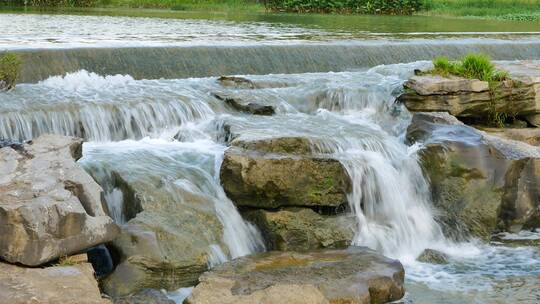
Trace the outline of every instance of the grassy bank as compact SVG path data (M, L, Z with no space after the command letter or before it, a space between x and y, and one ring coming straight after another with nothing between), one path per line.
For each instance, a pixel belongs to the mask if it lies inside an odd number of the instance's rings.
M227 11L231 10L240 11L251 11L255 12L264 11L264 6L253 0L100 0L100 6L107 7L145 8L156 8L178 10L187 10L200 11L204 10L221 11Z
M540 0L425 0L424 4L424 8L421 14L466 17L480 17L498 19L522 21L540 21Z
M257 12L265 12L264 5L260 4L255 0L26 0L28 7L45 7L68 8L90 7L95 8L132 8L155 9L160 9L182 11L209 11L224 12L228 11ZM0 0L0 6L19 7L24 6L24 0Z
M415 14L433 16L468 17L522 21L540 21L540 0L25 0L29 6L82 7L107 8L138 8L186 11L225 12L233 11L258 13L268 11L282 12L321 13L346 14L351 13L360 14L364 13L371 14ZM0 0L0 6L24 6L24 0Z

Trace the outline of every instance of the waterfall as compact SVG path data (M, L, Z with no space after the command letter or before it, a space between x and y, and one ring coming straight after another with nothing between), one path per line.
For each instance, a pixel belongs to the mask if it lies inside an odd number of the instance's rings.
M148 210L179 212L194 210L210 210L223 226L223 236L211 235L227 246L226 251L234 258L264 250L262 239L256 228L243 220L234 205L226 196L219 182L219 169L225 147L204 139L198 139L192 142L180 142L148 138L136 141L130 140L102 143L93 142L84 144L84 157L79 161L102 186L107 194L105 198L114 217L126 220L125 214L116 215L122 204L118 201L123 196L115 181L114 175L121 177L130 188L137 192L136 196L141 202L141 211ZM211 244L209 248L210 266L227 261L227 256L218 244Z
M126 139L136 139L159 134L165 129L172 128L191 122L211 117L214 113L208 96L202 96L200 92L177 86L156 85L156 81L136 81L129 75L102 76L82 70L65 76L53 76L34 85L22 84L12 91L2 93L5 100L0 107L0 138L7 138L20 141L27 140L45 133L51 133L81 137L91 141L106 141Z
M62 75L75 72L83 69L92 72L111 75L120 74L128 74L137 79L145 79L201 77L235 74L303 73L312 72L344 71L371 67L383 64L392 64L424 60L430 60L434 57L444 55L454 59L473 52L482 52L498 60L535 59L540 57L540 43L531 40L522 42L513 41L472 39L468 41L447 40L390 42L384 41L337 43L324 42L311 44L265 45L246 44L241 46L211 46L151 47L54 49L24 50L17 51L21 56L24 63L18 82L37 82L45 79L52 75Z

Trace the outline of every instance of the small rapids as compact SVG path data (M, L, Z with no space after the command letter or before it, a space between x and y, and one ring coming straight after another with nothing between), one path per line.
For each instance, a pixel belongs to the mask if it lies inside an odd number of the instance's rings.
M336 73L285 74L248 76L257 88L251 89L223 86L214 78L136 80L126 75L103 76L85 71L50 78L35 84L21 84L8 93L0 93L0 139L27 140L44 133L54 133L85 137L88 141L84 146L84 157L79 161L104 188L111 215L120 225L137 215L124 212L134 208L126 198L117 176L141 190L138 199L145 208L157 208L163 213L188 212L204 214L217 219L222 227L222 235L200 232L196 226L193 231L207 240L211 267L228 259L264 250L261 236L254 226L243 219L220 185L219 170L230 136L261 138L284 136L301 136L309 139L316 153L333 156L343 164L352 180L352 191L348 194L349 210L357 217L357 229L354 243L370 247L388 256L400 259L406 268L407 296L401 303L498 303L496 299L506 299L513 303L532 303L540 297L534 286L540 283L540 251L533 247L512 247L484 244L474 241L457 244L445 239L437 222L430 198L429 187L417 159L418 147L404 144L404 135L411 118L407 110L393 103L404 81L412 75L414 69L429 66L428 62L378 66L371 69ZM215 97L213 93L225 93L240 99L271 105L277 110L275 116L256 116L238 112ZM443 251L450 257L448 265L434 265L417 262L416 257L426 248ZM177 296L182 298L187 290L179 290ZM164 202L157 207L153 201Z

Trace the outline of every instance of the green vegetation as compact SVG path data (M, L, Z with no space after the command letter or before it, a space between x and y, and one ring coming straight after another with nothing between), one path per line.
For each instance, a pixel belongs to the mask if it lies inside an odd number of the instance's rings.
M160 9L183 10L208 10L225 11L230 10L247 11L263 11L264 7L256 2L256 0L26 0L27 6L40 7L94 7L135 8L149 8ZM0 0L0 5L15 6L24 6L25 0Z
M500 93L502 86L502 82L508 79L508 72L497 70L495 66L487 56L482 54L469 54L460 61L451 61L445 57L438 57L433 60L434 68L425 73L439 75L446 77L453 75L470 79L478 79L489 83L491 98L489 113L487 120L488 124L498 127L504 127L506 121L515 119L515 114L512 113L512 105L508 104L502 107L500 106L501 102Z
M424 10L423 14L436 15L458 16L475 17L481 17L497 19L521 21L533 21L540 20L540 0L424 0Z
M18 55L11 53L6 53L0 56L0 90L4 89L8 90L14 88L20 69L21 61Z
M412 14L420 10L423 4L423 0L269 0L265 2L267 8L273 11L302 12L320 12L324 13L333 12L376 14Z
M25 5L36 7L52 7L69 8L84 7L107 8L142 8L163 9L179 11L193 11L226 12L232 11L247 12L262 12L267 11L278 12L323 13L372 14L407 15L412 14L446 16L475 17L516 21L540 21L540 0L0 0L0 6L10 6L21 7Z
M460 61L451 61L445 57L438 57L433 60L434 68L426 73L446 76L453 75L471 79L477 79L490 82L504 81L508 75L505 72L496 70L496 69L490 58L482 54L469 54Z

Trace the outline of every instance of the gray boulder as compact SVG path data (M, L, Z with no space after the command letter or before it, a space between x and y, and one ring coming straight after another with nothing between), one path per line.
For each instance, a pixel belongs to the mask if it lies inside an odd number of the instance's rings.
M43 135L31 142L20 146L9 146L0 149L0 220L0 257L9 262L35 266L66 256L114 239L118 233L118 228L107 214L106 205L101 201L102 189L75 161L81 157L82 140L74 138L54 135Z
M494 232L508 229L515 224L528 227L536 225L537 193L536 181L540 176L535 173L535 160L530 159L531 146L494 137L461 123L453 117L445 113L415 113L412 122L407 131L407 138L409 142L421 141L425 147L420 153L420 161L431 184L431 190L435 206L441 211L439 218L447 235L457 238L470 235L486 239Z
M42 268L28 268L2 263L0 263L0 303L18 304L39 303L93 304L103 304L112 303L108 300L102 298L97 282L94 277L92 266L87 263L78 264L70 266L58 266Z
M124 202L124 212L129 215L127 223L123 225L120 235L114 240L112 246L119 254L120 262L112 274L103 280L103 288L106 293L114 297L122 297L149 288L171 290L195 285L200 275L207 270L210 263L210 246L215 245L226 248L222 243L223 228L216 215L211 201L206 197L193 194L184 193L182 201L173 195L158 175L154 176L125 171L113 171L116 186L123 190Z

